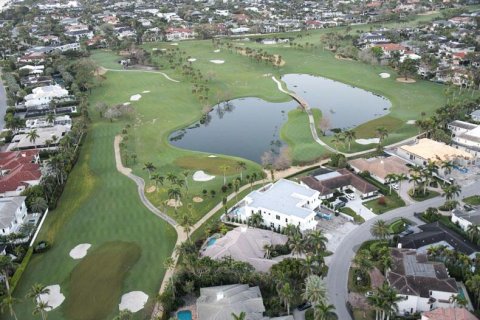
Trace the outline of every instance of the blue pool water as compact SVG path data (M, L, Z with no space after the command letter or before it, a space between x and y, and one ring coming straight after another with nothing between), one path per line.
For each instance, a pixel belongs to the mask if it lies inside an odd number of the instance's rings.
M463 298L465 298L465 294L463 290L463 288L459 287L458 295Z
M185 310L177 312L177 316L178 320L192 320L192 314L190 310Z
M208 247L212 245L216 242L217 239L215 238L210 238L207 242L207 247Z

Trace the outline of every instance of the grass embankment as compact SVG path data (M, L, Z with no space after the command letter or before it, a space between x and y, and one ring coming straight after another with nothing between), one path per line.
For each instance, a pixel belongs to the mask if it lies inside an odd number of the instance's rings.
M388 226L390 234L398 234L406 230L411 223L409 220L402 218L399 219L389 224L389 226Z
M355 222L360 224L364 222L365 222L364 218L356 213L353 209L346 207L342 207L339 211L352 217L353 217Z
M116 171L113 148L113 138L121 129L123 123L112 123L100 120L94 116L93 122L83 145L78 163L70 175L64 192L57 208L50 212L37 240L47 239L53 245L50 250L41 254L34 254L15 291L15 297L22 299L33 284L38 283L46 285L59 284L66 299L63 305L49 313L49 319L57 320L72 319L111 319L118 311L118 305L122 294L135 290L142 290L150 296L147 308L137 314L136 319L142 318L148 314L164 274L163 262L172 252L176 237L175 231L164 222L145 208L139 199L134 182ZM77 276L79 265L90 261L89 257L106 244L119 241L128 243L142 249L137 262L131 261L127 270L119 276L111 270L122 265L123 258L110 257L113 261L106 263L97 261L82 271L81 277ZM88 243L93 244L84 260L73 260L69 255L70 250L80 243ZM109 304L100 299L81 300L75 299L75 292L89 292L94 297L97 291L109 294ZM28 300L15 307L20 319L31 319L33 305ZM94 310L95 316L85 318L83 310ZM94 91L92 99L96 99L98 91ZM84 279L96 279L94 284ZM93 285L96 291L90 291Z
M467 197L463 199L463 203L464 202L469 205L476 206L480 205L480 196L476 195L468 197Z

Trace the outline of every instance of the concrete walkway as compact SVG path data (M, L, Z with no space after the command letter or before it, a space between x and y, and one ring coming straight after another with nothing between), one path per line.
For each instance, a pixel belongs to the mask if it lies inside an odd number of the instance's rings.
M167 74L164 73L164 72L148 70L138 70L132 69L134 70L116 69L111 69L103 67L99 67L105 71L116 72L135 72L152 73L159 74L163 76L168 80L174 82L178 83L181 81L170 78Z

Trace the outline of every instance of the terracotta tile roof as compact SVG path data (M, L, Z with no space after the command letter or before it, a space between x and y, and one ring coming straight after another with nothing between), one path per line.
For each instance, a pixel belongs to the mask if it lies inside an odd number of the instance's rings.
M387 157L385 158L375 158L369 159L361 158L348 161L349 164L361 172L366 171L370 172L371 174L380 178L384 180L389 173L399 174L403 174L408 175L409 173L408 167L406 166L407 162L397 157Z
M391 43L387 43L385 44L381 44L377 45L377 47L381 47L383 51L403 51L407 50L407 48L399 44Z
M466 309L462 308L458 308L438 308L434 310L425 312L422 313L422 320L477 320L479 319Z
M23 186L28 187L28 181L33 181L40 180L41 176L40 165L35 163L38 156L38 150L26 150L24 151L0 152L0 169L4 173L0 177L0 193L4 193L10 191L15 191L18 187Z

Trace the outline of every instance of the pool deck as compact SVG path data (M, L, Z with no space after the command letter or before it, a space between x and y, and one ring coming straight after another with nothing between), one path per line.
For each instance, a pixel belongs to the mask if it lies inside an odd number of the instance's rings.
M178 312L174 313L176 314L181 311L187 311L187 310L191 312L192 316L191 320L197 320L198 318L197 312L196 309L196 304L194 303L183 307L176 311Z

